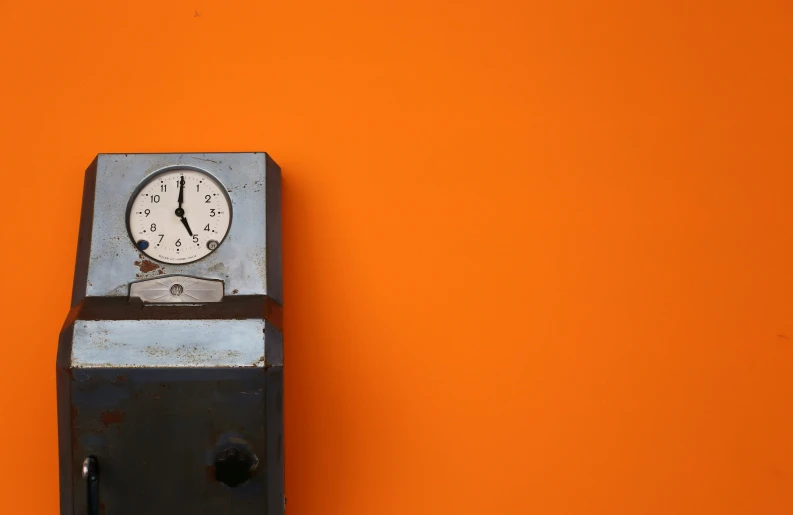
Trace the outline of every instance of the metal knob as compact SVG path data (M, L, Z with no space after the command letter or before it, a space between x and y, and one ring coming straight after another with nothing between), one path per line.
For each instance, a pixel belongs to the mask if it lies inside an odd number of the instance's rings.
M230 487L234 487L244 483L250 479L258 464L258 460L254 454L247 450L236 447L231 447L218 452L215 458L215 474L216 480L225 484Z

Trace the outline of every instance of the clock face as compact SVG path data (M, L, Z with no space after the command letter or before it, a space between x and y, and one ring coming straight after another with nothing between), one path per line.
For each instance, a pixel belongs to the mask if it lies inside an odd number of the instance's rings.
M160 262L174 264L184 264L203 258L218 248L223 241L229 229L232 215L231 202L222 184L209 174L194 169L172 169L151 175L134 193L127 212L127 224L130 235L139 251L151 258Z

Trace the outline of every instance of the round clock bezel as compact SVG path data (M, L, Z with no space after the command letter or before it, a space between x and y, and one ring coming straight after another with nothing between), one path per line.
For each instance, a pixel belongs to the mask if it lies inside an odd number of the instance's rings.
M231 198L225 185L213 174L204 169L198 167L187 165L172 165L155 171L143 178L131 194L128 201L125 214L125 222L127 231L134 248L139 252L143 254L149 259L167 265L178 266L195 263L204 259L215 253L222 245L232 228L233 218L233 207ZM174 263L163 261L152 256L144 250L139 249L130 226L130 216L133 204L139 193L157 177L165 173L176 171L177 170L188 170L201 173L214 182L222 192L226 199L229 211L229 215L228 228L223 236L218 242L217 247L203 256L193 260Z

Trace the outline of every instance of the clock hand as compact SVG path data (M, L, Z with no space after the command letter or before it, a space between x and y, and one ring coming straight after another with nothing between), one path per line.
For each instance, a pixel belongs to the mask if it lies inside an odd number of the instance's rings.
M178 205L177 209L175 211L175 215L180 218L184 216L184 211L182 207L183 199L183 194L184 186L185 182L183 176L180 176L179 186Z
M190 236L192 237L193 235L187 220L186 217L181 217L181 221L187 230Z
M185 227L191 237L193 236L191 229L187 220L184 216L184 211L182 207L183 199L183 194L185 182L183 176L180 176L179 187L178 203L179 205L175 213L176 215L180 217L182 223Z

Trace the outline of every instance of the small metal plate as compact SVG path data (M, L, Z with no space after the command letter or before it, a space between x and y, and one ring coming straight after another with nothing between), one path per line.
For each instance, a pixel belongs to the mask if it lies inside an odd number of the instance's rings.
M207 279L183 275L171 275L130 283L129 296L138 298L142 301L148 303L159 303L163 304L220 302L224 294L224 285L222 280Z

